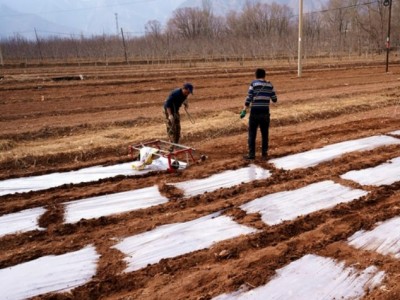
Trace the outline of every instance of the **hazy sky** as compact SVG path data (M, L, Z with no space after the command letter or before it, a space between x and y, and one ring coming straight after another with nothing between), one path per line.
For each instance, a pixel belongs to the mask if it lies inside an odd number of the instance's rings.
M35 38L35 30L41 36L69 36L115 34L122 28L129 36L140 36L144 34L146 23L151 20L158 20L164 27L174 11L183 4L196 5L201 6L203 0L193 0L189 1L181 0L0 0L0 38L18 35L30 38ZM210 0L215 8L215 13L223 12L228 9L233 9L242 7L246 0ZM291 3L299 0L259 0L263 2ZM320 2L325 0L307 0L305 3Z
M0 37L9 36L15 34L20 34L24 36L34 34L34 28L43 35L54 33L66 34L115 34L117 26L127 32L133 35L139 35L143 34L145 24L150 20L158 20L164 25L173 12L185 0L74 0L0 0Z

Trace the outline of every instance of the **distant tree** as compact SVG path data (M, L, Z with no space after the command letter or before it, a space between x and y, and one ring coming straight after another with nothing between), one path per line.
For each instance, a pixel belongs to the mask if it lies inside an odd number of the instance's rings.
M146 23L145 28L145 39L146 43L148 46L148 53L151 53L151 56L159 56L163 53L161 53L163 45L163 39L161 23L159 21L155 20L151 20Z
M212 37L215 31L214 25L219 23L212 13L209 7L202 9L196 8L186 7L184 8L180 8L174 11L171 19L169 20L167 25L168 31L176 33L177 35L186 39L190 39L192 40L201 37Z
M330 45L331 49L331 53L335 53L339 54L342 53L345 40L346 34L350 26L350 17L348 8L343 8L344 1L340 0L328 0L326 11L323 16L326 24L326 34L328 34L330 38L331 43Z
M282 53L283 49L287 48L288 38L292 36L292 30L291 20L294 16L291 10L287 5L271 4L247 1L242 13L233 12L229 13L226 19L226 26L228 33L238 39L242 39L244 43L251 46L247 51L251 51L252 56L264 55L267 53L271 55L278 52Z
M225 16L216 16L212 9L212 0L202 0L200 8L182 8L175 10L164 29L158 20L150 20L145 25L145 34L139 37L126 35L126 47L132 59L144 59L150 62L186 58L206 59L218 56L228 59L231 55L241 59L246 57L261 58L281 58L286 57L290 60L297 56L297 41L298 19L289 7L274 2L270 4L262 3L258 0L247 0L242 11L231 11ZM339 56L356 53L356 54L382 52L385 46L388 16L388 8L382 4L384 0L327 0L323 11L303 14L303 44L305 56L322 55L329 54ZM123 53L121 39L114 35L104 35L98 36L71 36L67 38L57 36L40 38L41 55L38 51L37 41L26 39L18 35L1 41L2 54L7 60L15 58L27 60L31 59L37 62L37 58L43 56L43 59L75 58L99 61L120 60ZM400 12L400 1L392 0L392 23L391 46L397 48L400 55Z
M304 55L315 53L313 54L318 54L323 48L325 40L323 36L323 23L319 14L312 13L304 14L303 23L303 37L304 41L303 45Z
M379 0L376 2L368 2L364 5L360 6L359 12L357 20L360 27L367 35L367 40L369 45L375 45L375 49L380 51L384 48L386 39L387 31L388 9L383 4L383 0Z
M162 34L162 28L161 23L157 20L149 20L145 25L145 35L147 36L151 36L156 38L160 38Z

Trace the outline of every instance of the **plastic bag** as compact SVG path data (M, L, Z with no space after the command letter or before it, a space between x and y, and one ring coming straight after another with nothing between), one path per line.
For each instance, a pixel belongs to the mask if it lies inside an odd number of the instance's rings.
M140 149L140 154L139 152L140 157L139 161L135 161L132 165L132 168L136 170L142 170L148 165L152 164L153 160L155 156L154 154L158 153L159 150L155 148L149 147L144 147Z

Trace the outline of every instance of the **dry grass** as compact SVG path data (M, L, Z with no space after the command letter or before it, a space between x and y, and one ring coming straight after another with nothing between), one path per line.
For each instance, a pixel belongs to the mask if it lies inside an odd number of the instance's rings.
M165 125L162 121L160 124L151 124L144 126L140 126L136 125L131 128L107 128L103 130L93 131L88 131L83 134L48 140L33 141L16 143L13 149L4 149L0 151L0 162L12 159L24 158L28 155L35 156L52 155L60 153L66 153L87 150L91 148L108 147L113 145L116 147L124 147L129 144L152 139L167 139ZM238 117L238 115L230 112L225 111L206 118L196 119L193 125L184 115L182 118L182 134L183 138L189 134L204 134L204 132L215 132L225 128L226 124L230 124L234 128L238 128L243 125Z
M370 95L366 95L344 98L339 99L335 98L331 98L320 101L320 100L305 104L297 102L288 106L281 107L277 106L273 108L273 117L279 121L286 119L292 120L296 122L303 122L312 119L317 118L318 115L323 116L330 117L344 113L363 111L375 109L383 107L392 106L396 108L399 104L397 99L393 99L379 94L379 96L374 97Z
M12 149L16 146L16 143L14 141L8 140L0 140L0 153L4 151L8 151Z
M85 152L92 148L109 147L124 148L127 144L153 139L167 139L164 122L142 126L135 126L131 128L112 127L94 131L92 130L76 135L54 139L23 142L14 142L6 140L0 141L0 162L19 159L29 156L55 155L60 153ZM272 120L283 126L314 120L331 118L343 114L347 114L393 106L393 113L400 114L399 101L395 99L380 95L375 97L370 95L336 99L308 101L306 105L300 101L286 104L282 102L272 106ZM192 116L196 123L192 124L186 115L182 112L182 137L197 136L201 137L202 142L206 142L217 136L223 135L225 131L232 130L245 132L247 118L240 120L238 113L227 111L221 111L214 114L196 118ZM374 101L369 100L374 97Z

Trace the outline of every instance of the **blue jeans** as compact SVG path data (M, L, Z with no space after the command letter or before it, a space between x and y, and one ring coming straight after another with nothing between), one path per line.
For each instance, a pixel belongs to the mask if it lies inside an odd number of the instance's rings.
M249 156L254 157L256 152L256 139L258 127L260 128L262 139L262 153L261 151L262 156L266 156L268 152L268 148L270 117L270 113L266 114L250 114L249 120L248 137L248 144Z

